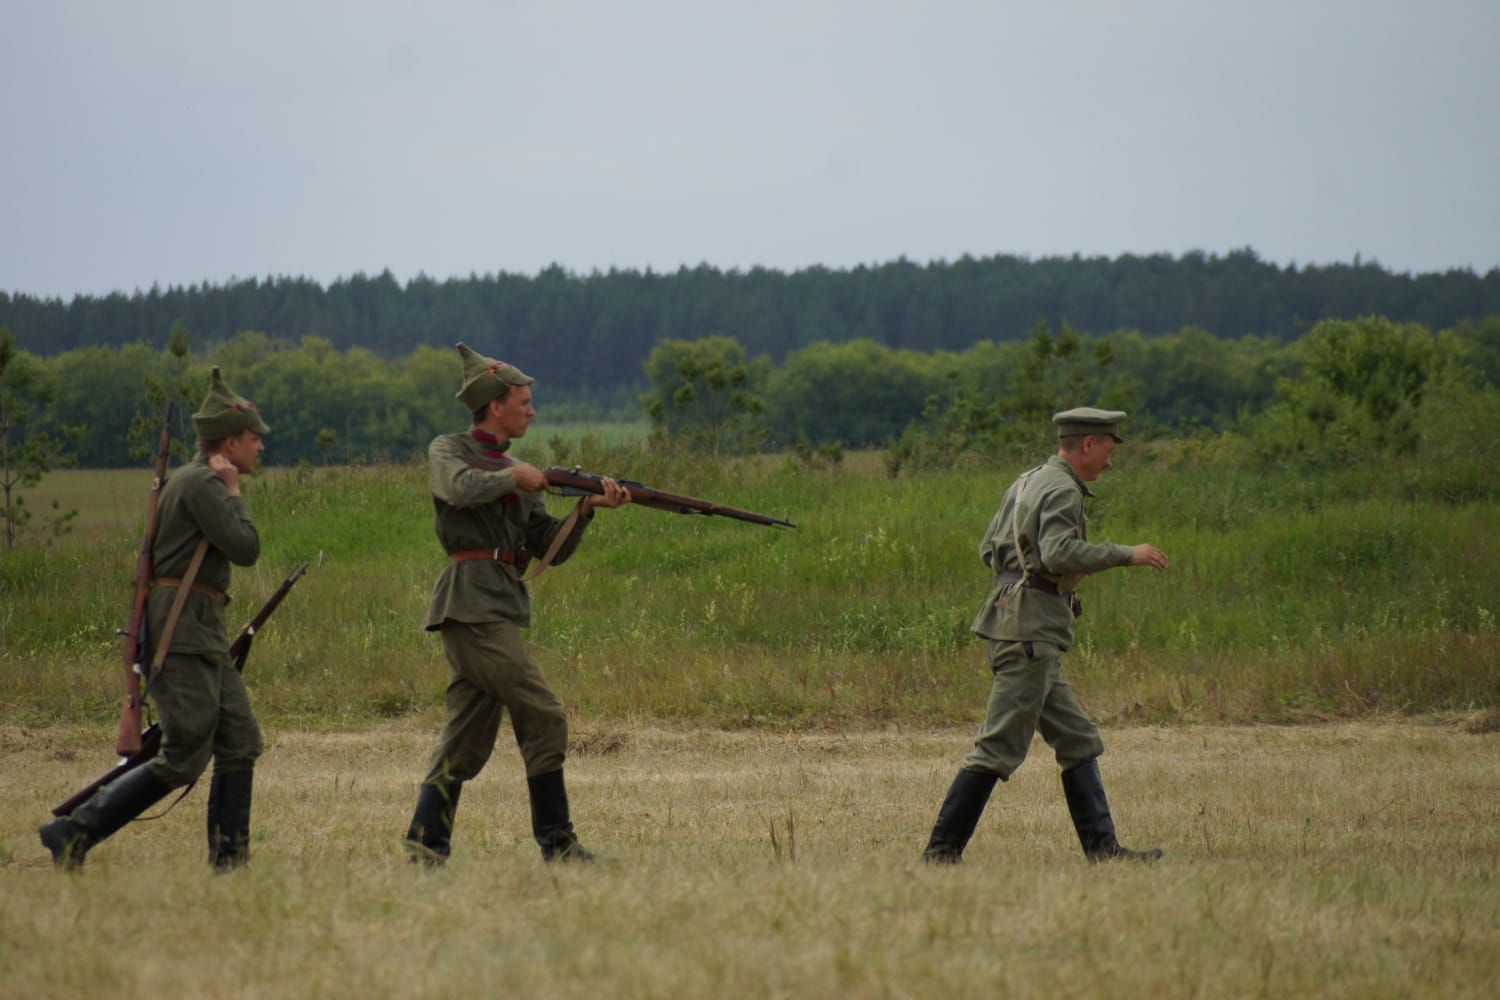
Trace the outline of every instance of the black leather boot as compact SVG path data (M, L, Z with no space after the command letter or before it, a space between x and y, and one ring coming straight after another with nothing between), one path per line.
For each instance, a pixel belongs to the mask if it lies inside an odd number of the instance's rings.
M1144 851L1131 850L1120 845L1117 840L1097 761L1092 760L1062 772L1061 778L1068 807L1084 852L1090 862L1117 860L1154 861L1162 856L1162 849L1153 847Z
M420 862L432 867L441 866L450 855L450 844L457 806L463 785L458 782L435 784L421 784L418 799L405 839L412 863Z
M55 819L41 826L38 831L42 844L51 852L55 866L65 870L73 870L83 865L86 853L168 794L172 788L144 765L129 772L102 789L68 816Z
M590 862L595 857L579 843L569 818L569 806L564 782L563 771L559 770L527 778L531 805L533 834L540 847L544 861Z
M974 831L998 779L997 775L960 768L942 804L928 844L922 853L922 859L930 863L957 864L962 861L962 854Z
M210 863L216 871L227 871L247 864L249 860L249 834L253 779L253 771L238 771L227 773L215 773L209 789L207 814L207 832Z

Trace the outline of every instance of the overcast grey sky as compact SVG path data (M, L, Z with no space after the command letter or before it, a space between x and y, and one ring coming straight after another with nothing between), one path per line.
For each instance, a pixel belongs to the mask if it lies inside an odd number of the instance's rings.
M0 290L67 296L255 276L306 275L322 281L389 268L400 280L504 271L531 274L555 261L574 271L695 265L786 269L1008 253L1027 255L1224 252L1247 245L1277 263L1373 259L1398 272L1500 267L1500 0L1117 0L714 3L707 0L387 2L93 2L0 0Z

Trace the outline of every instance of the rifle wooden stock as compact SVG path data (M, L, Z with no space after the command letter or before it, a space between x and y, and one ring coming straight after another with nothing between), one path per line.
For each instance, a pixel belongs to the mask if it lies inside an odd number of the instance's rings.
M656 489L634 481L618 480L630 495L631 503L680 514L694 514L726 517L766 526L796 527L791 521L773 517L692 497ZM576 468L549 467L544 474L549 486L562 495L582 496L587 494L602 495L604 490L601 476L581 472Z
M52 810L53 815L60 817L69 815L105 786L127 773L145 764L160 752L163 736L159 723L152 723L147 729L136 732L137 744L136 750L121 754L122 758L115 766ZM242 670L253 638L306 570L309 564L303 563L283 582L229 646L229 654L237 670Z
M125 689L115 744L116 753L128 758L142 749L141 686L145 666L144 631L145 610L151 588L152 570L152 548L156 527L159 498L165 479L170 452L173 406L169 402L159 440L154 469L154 482L148 505L146 524L136 564L133 595L122 643L122 663Z

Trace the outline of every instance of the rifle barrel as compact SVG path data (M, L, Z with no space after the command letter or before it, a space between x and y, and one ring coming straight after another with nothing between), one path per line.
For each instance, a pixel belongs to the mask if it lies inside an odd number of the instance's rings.
M628 480L617 480L630 494L632 503L681 514L717 515L766 526L796 527L791 521L684 495L661 490ZM553 466L544 473L549 485L556 488L564 495L600 495L604 492L601 476Z
M295 569L269 598L231 643L228 651L231 659L237 658L246 645L250 642L284 599L292 588L308 568L308 563L304 562Z

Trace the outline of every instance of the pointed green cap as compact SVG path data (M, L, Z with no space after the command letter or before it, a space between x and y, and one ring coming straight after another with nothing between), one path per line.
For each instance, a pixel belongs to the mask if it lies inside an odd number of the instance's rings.
M216 366L212 369L210 390L199 411L193 415L196 432L201 440L212 441L241 434L248 429L263 435L271 430L263 421L254 403L234 393L223 381L220 369Z
M483 356L475 352L462 343L458 343L456 347L463 361L463 386L455 396L472 413L504 393L512 386L524 386L532 384L534 380L512 365Z

